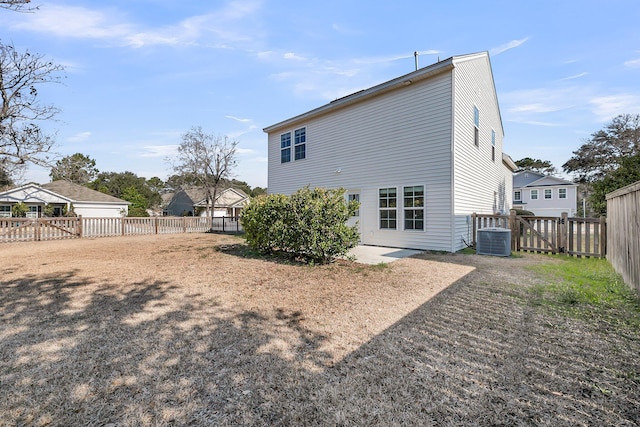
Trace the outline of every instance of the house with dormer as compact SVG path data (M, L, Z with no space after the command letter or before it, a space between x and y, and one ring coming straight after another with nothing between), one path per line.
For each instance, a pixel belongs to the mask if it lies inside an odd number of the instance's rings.
M556 177L543 174L538 172L528 171L521 171L513 175L513 207L516 209L521 209L532 212L537 216L543 216L560 217L563 212L567 213L569 217L577 216L577 202L578 184Z

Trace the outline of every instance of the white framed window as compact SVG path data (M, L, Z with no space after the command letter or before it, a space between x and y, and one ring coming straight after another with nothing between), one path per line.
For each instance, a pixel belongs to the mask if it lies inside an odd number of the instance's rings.
M395 230L397 227L397 188L393 187L379 188L379 214L380 222L379 220L380 229L391 229Z
M292 133L291 131L281 134L280 139L281 159L281 163L287 163L293 161L301 160L306 158L306 127L301 127L303 128L295 129ZM292 149L293 151L293 159L292 156Z
M11 217L11 206L9 205L0 205L0 217Z
M474 142L475 146L479 147L479 112L478 108L474 105L473 109L474 117Z
M549 200L547 199L552 199L552 189L545 189L544 192L544 199Z
M494 163L495 161L495 150L496 134L494 129L492 129L491 132L491 145L492 143L491 150L491 158Z
M281 134L280 138L281 146L281 163L286 163L291 161L291 132L286 132L288 133Z
M407 186L403 187L403 195L404 201L403 205L404 209L404 230L424 230L425 206L424 200L425 196L424 186L422 184L418 186Z
M348 194L347 195L347 200L348 202L355 201L359 202L360 200L360 194L358 193L350 193ZM359 209L358 208L354 214L355 217L359 217L360 216L359 211Z
M565 188L559 188L558 191L558 198L561 199L566 199L567 197L567 189Z
M521 196L521 192L520 190L516 190L514 193L514 201L520 201L522 200Z
M305 127L294 130L294 160L301 160L306 158L306 128Z
M533 200L537 200L538 198L538 190L536 189L532 189L530 192L530 199Z

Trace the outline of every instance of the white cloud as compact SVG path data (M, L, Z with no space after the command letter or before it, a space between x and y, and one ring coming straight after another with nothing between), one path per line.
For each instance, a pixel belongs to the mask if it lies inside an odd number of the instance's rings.
M624 64L626 67L635 68L640 68L640 58L636 59L630 60L624 62Z
M36 14L26 14L12 24L12 28L42 33L62 38L91 39L104 41L111 44L136 48L154 45L189 45L199 43L215 47L228 47L228 42L251 41L254 37L251 33L258 25L243 25L243 20L250 18L260 7L261 1L233 1L222 8L207 14L190 17L174 24L156 28L145 28L139 24L128 21L127 18L113 9L93 9L76 6L43 5Z
M593 111L601 121L608 121L620 114L628 113L640 110L640 95L621 94L619 95L597 96L589 100L589 102L593 107Z
M92 134L91 132L87 131L83 132L81 132L67 138L67 141L72 142L82 142L87 140Z
M230 115L226 115L223 117L239 122L246 123L251 122L251 119L245 118L240 118Z
M307 59L304 57L291 52L288 52L283 54L283 58L287 60L295 60L302 61Z
M559 79L564 81L568 80L572 80L580 78L585 76L589 74L587 72L583 72L578 74Z
M256 153L256 151L252 149L243 148L237 147L236 150L237 154L242 155L248 155Z
M149 145L142 148L146 151L139 155L146 158L151 157L166 157L172 155L176 153L179 145Z
M498 55L506 51L520 46L530 39L528 38L530 37L524 37L526 38L513 40L509 42L494 48L490 49L490 53L493 57L494 56Z

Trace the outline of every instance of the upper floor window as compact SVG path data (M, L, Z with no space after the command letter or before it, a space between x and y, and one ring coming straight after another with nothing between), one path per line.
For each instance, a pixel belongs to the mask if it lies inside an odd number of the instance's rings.
M567 197L567 189L565 188L562 188L558 189L558 198L561 199L566 199Z
M281 135L281 163L286 163L292 161L292 148L293 150L293 160L300 160L306 158L306 128L304 127L293 131L293 142L292 139L292 132L287 132Z
M552 197L552 189L545 189L544 192L544 198L547 199L551 199Z
M397 190L394 186L390 188L383 188L379 189L379 205L380 225L380 229L397 229Z
M492 129L491 134L491 145L492 143L491 150L491 155L492 161L496 162L495 161L495 150L496 134L494 129Z
M297 160L306 159L306 128L301 128L294 131L294 159Z
M424 230L424 186L411 186L407 187L404 187L404 230Z
M531 200L537 200L538 198L538 190L536 189L532 189L530 195Z
M519 190L514 192L514 201L519 201L523 200L521 198L521 190L520 192Z
M281 135L281 163L291 162L291 131Z
M479 112L478 107L474 106L474 144L479 147Z

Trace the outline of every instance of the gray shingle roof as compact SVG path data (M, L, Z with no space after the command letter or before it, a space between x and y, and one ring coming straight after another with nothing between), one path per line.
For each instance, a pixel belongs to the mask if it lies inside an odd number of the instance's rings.
M84 202L117 203L130 203L123 200L91 189L68 181L60 180L49 183L40 185L43 188L75 201Z

